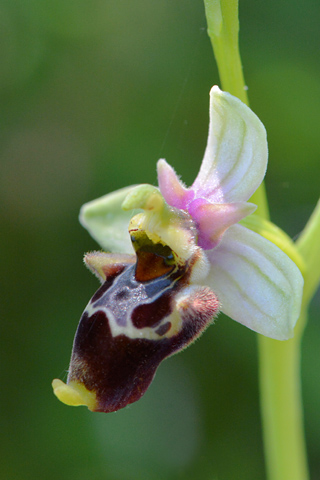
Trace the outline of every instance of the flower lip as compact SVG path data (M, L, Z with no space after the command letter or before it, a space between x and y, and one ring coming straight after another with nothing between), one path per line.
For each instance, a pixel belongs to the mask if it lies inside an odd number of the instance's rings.
M105 276L105 282L91 299L82 316L75 337L67 384L55 379L53 383L54 393L64 403L75 406L84 405L95 411L112 412L138 400L148 388L161 361L185 347L205 330L219 310L219 303L215 294L207 287L192 284L193 272L199 262L200 248L194 250L192 256L186 260L178 259L167 244L153 242L144 231L136 229L132 234L136 253L136 265L132 264L130 256L128 264L124 265L126 258L122 256L97 255L93 254L86 259L96 271ZM112 261L116 262L112 269Z

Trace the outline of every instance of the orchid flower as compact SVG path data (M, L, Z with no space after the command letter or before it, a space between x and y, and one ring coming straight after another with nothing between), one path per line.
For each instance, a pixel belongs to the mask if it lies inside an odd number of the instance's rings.
M87 405L90 410L108 412L117 410L139 399L149 386L161 361L187 346L207 328L220 311L258 333L279 340L290 339L300 311L303 283L302 275L293 261L279 248L267 239L238 223L245 217L253 213L256 206L247 202L264 178L268 154L265 128L255 114L238 99L214 86L210 93L210 119L208 141L199 173L191 187L187 188L180 180L170 165L164 159L157 162L159 188L148 185L127 187L86 204L81 209L80 220L83 225L108 253L95 252L85 255L85 263L102 283L84 311L75 337L67 384L57 379L53 383L55 393L62 402L71 405Z

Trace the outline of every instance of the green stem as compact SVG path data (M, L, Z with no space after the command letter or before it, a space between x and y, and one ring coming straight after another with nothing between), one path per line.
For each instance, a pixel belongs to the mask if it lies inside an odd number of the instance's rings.
M247 89L245 85L239 49L238 40L239 25L238 16L238 0L229 0L225 1L215 0L204 0L208 29L208 34L211 41L218 67L222 88L237 97L248 105Z
M260 359L260 375L261 407L263 424L267 474L268 478L274 480L308 480L308 471L305 446L300 381L300 338L299 334L284 343L259 335L258 340Z
M268 480L308 480L308 473L303 426L303 419L300 383L300 349L302 328L297 328L295 337L289 341L281 342L259 335L258 339L260 368L260 398L266 462ZM239 51L238 36L239 31L238 8L238 0L204 0L209 36L211 41L218 66L222 88L239 98L248 105L248 100ZM258 214L264 218L269 219L267 198L264 185L261 185L250 200L258 206ZM305 315L301 315L298 324L305 325Z

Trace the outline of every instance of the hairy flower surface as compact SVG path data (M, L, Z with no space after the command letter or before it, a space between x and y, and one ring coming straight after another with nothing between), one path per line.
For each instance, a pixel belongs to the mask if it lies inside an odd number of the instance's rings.
M91 410L108 412L117 410L139 399L150 385L159 364L163 359L186 347L205 330L220 310L235 320L262 334L278 340L285 340L291 337L300 310L303 282L299 269L278 247L260 235L237 223L257 208L247 201L262 182L267 167L267 145L265 129L254 113L238 99L213 87L210 93L210 121L207 147L199 173L192 186L188 188L181 182L172 168L163 159L158 162L159 189L148 185L128 187L84 205L80 214L80 221L105 250L113 253L93 252L85 256L85 263L103 284L90 301L83 314L75 337L67 384L57 379L53 382L54 391L60 400L69 405L87 405Z

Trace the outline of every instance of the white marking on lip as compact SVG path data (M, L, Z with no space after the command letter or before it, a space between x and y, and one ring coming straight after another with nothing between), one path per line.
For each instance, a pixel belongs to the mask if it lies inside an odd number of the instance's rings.
M178 312L175 310L170 314L162 319L155 327L136 328L132 323L131 318L131 309L127 319L127 325L122 326L118 324L112 312L106 307L94 307L89 303L85 311L89 316L89 318L96 313L100 311L104 313L108 320L111 333L113 337L124 335L131 339L136 339L159 340L166 338L170 338L175 335L178 334L182 327L182 320ZM170 322L172 326L166 334L162 335L157 334L155 331L168 322Z
M135 327L132 321L132 314L135 308L140 304L148 305L156 301L160 297L168 291L172 289L179 279L174 280L159 292L150 297L147 296L144 287L138 283L136 287L131 289L127 287L131 295L128 302L121 301L118 307L114 308L115 312L102 303L104 295L112 301L112 297L116 294L119 287L119 275L115 280L109 289L105 292L94 303L91 299L85 310L89 317L100 311L104 313L107 317L111 333L113 337L124 335L131 339L136 339L159 340L171 337L178 334L182 327L182 319L178 311L174 309L170 314L161 319L161 321L152 327L147 327L139 328ZM163 336L156 333L160 327L169 322L171 323L171 327ZM121 314L125 324L121 325L116 318L118 309ZM120 288L124 289L126 285L122 285L120 280ZM136 300L135 304L130 306L134 298Z

